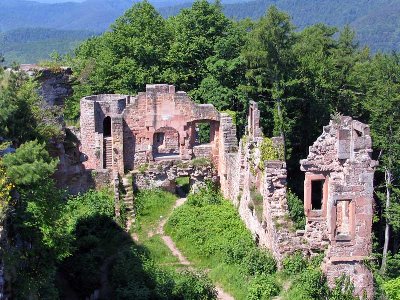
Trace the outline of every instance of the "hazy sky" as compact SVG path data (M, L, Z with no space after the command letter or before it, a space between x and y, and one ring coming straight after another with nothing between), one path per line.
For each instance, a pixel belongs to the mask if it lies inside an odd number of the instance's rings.
M82 2L85 0L33 0L37 2L48 3L54 3L69 2Z

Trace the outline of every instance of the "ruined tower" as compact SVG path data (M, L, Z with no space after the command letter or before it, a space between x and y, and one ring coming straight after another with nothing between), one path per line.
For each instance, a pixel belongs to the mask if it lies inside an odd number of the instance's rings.
M310 148L308 158L301 161L301 170L305 171L304 196L304 209L307 221L304 238L308 241L311 248L323 250L327 247L323 268L330 285L334 284L335 279L343 275L348 275L354 283L356 294L361 295L366 292L370 299L373 292L373 278L370 270L364 265L364 261L370 259L372 241L371 237L373 212L373 186L374 168L378 163L371 158L372 150L372 145L369 126L364 124L349 117L339 117L323 128L323 133Z

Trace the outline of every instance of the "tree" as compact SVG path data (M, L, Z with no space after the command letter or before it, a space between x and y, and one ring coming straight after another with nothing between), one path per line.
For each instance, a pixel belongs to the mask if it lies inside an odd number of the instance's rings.
M168 19L169 26L173 32L173 40L168 55L169 68L164 78L168 81L173 82L180 88L186 91L190 91L198 87L202 79L206 77L207 71L206 59L215 55L215 46L221 38L226 37L229 27L232 23L222 12L222 7L218 1L212 4L205 0L197 0L193 3L192 8L184 9L176 16Z
M166 67L166 58L171 38L166 26L166 22L162 17L148 1L144 1L135 4L111 25L111 30L106 32L101 36L90 39L79 46L75 52L76 58L71 61L76 79L76 84L74 88L74 96L66 101L68 118L75 119L79 116L79 101L81 97L89 94L110 93L136 93L143 90L147 83L156 83L161 81Z
M59 160L51 158L49 154L45 148L45 144L41 144L37 141L32 141L24 144L17 149L15 153L4 156L2 163L5 167L10 178L16 185L28 187L29 186L34 186L46 180L55 172Z
M243 52L243 55L247 63L247 69L246 76L249 81L248 91L252 98L259 101L263 116L261 119L264 128L270 136L272 133L278 134L284 137L285 133L285 128L288 120L284 118L285 114L282 104L282 100L286 95L287 87L293 84L290 79L290 75L294 65L293 46L295 42L294 28L287 14L279 11L275 6L271 6L263 17L256 22L252 31L250 32L248 41Z
M19 144L23 143L29 140L36 139L47 142L50 138L59 138L61 135L60 110L55 107L51 107L47 106L37 92L39 85L34 78L29 79L21 72L10 72L7 79L5 79L5 87L0 90L0 136L10 139Z
M383 212L382 216L385 223L384 236L384 241L382 255L381 272L385 274L390 235L392 222L399 222L395 218L399 214L394 214L391 207L398 203L400 194L398 190L400 170L400 146L398 142L400 137L400 58L397 54L377 54L373 59L368 62L359 65L355 71L353 76L354 84L358 89L359 101L365 110L371 128L371 132L374 143L374 147L379 154L378 157L380 164L377 171L383 176L383 184L377 186L377 193L378 199L382 201L381 206Z

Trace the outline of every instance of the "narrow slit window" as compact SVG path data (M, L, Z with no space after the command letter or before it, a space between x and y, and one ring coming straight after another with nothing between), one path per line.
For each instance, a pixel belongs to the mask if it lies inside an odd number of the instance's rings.
M312 183L311 190L312 188L311 195L311 200L312 210L320 210L322 209L323 195L323 190L324 180L315 180L310 183Z
M103 136L106 137L111 137L111 119L110 117L106 117L103 121Z

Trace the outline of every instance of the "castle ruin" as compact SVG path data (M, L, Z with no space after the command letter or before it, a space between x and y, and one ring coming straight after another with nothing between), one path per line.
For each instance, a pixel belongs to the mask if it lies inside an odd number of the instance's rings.
M286 164L281 153L284 141L279 137L268 139L263 136L259 123L260 113L256 102L250 102L246 134L238 143L235 125L228 114L220 113L211 104L195 104L185 92L177 92L171 84L146 85L146 91L135 96L123 95L100 95L84 97L81 101L81 151L85 157L84 166L88 169L105 174L117 185L120 177L129 192L127 209L133 209L133 196L126 175L133 175L135 188L145 188L158 186L173 190L175 179L180 176L190 176L191 184L194 185L207 179L219 181L224 196L232 201L237 208L241 217L259 245L269 249L280 264L285 256L296 251L312 256L322 252L326 254L322 267L332 287L339 276L346 273L355 285L357 295L367 294L369 300L373 295L373 280L371 272L363 264L371 255L371 240L373 209L373 179L376 162L371 159L371 139L368 126L349 117L339 117L323 128L323 133L311 147L307 158L301 161L301 170L305 172L304 193L304 208L306 223L304 230L295 230L289 216L286 181ZM208 129L206 140L202 141L199 129L204 123ZM200 159L210 163L193 163ZM270 151L273 155L266 155L266 149Z

